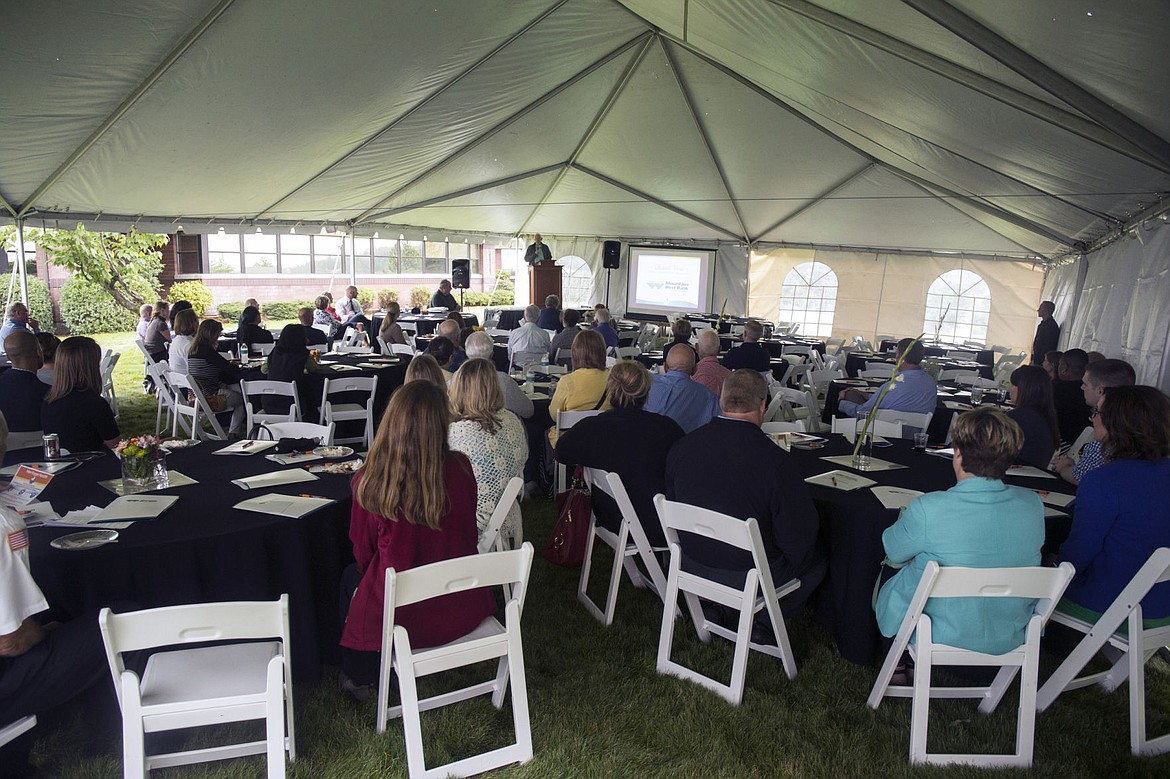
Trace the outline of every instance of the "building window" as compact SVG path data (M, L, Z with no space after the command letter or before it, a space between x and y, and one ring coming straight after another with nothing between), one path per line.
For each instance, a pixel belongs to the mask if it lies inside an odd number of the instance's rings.
M778 319L800 324L800 334L821 337L831 337L838 286L837 276L828 266L816 261L798 265L787 274L782 287Z
M592 305L591 298L593 282L593 273L585 261L577 256L570 255L556 259L556 264L562 268L562 308L573 307L588 307Z
M251 274L277 274L277 235L269 234L255 233L243 235L244 255L244 272Z
M242 272L241 259L241 236L237 234L214 233L207 236L208 250L208 269L211 274L229 274Z
M280 258L280 272L286 274L312 274L312 251L311 238L307 235L287 234L279 236Z
M398 274L398 241L376 238L373 241L373 260L374 272L380 274Z
M953 270L942 274L931 285L927 293L923 331L929 336L935 336L940 340L958 343L969 341L986 342L991 302L990 288L978 274L964 270Z

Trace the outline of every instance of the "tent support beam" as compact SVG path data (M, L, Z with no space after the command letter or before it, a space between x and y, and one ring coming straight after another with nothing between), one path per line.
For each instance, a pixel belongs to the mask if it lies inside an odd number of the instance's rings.
M904 3L982 51L1028 80L1100 124L1157 161L1159 167L1164 173L1170 166L1170 143L1156 134L1051 68L944 0L903 0Z
M924 192L924 194L940 199L943 205L961 213L966 218L981 221L976 217L960 208L954 199L944 196L940 197L940 191L945 195L945 190L929 184L917 182L910 182L915 186ZM1022 250L1026 252L1032 252L1029 248L1018 241L1014 240L1007 236L1003 236L1005 239L1010 241Z
M915 249L850 245L835 245L780 241L761 241L752 248L758 253L765 253L771 249L784 248L846 252L868 254L906 256L929 256L944 259L975 260L988 260L1035 263L1033 253L1029 252L1016 256L1004 253L991 253L975 251L942 251L927 249Z
M724 235L735 241L743 241L745 237L736 234L668 202L659 199L650 194L637 189L614 179L579 163L575 163L571 167L611 185L695 222Z
M775 223L752 238L750 243L755 243L764 240L763 237L820 203L824 199L828 198L877 165L877 162L869 162L861 168L848 175L822 192L814 196L807 202L791 213L783 217Z
M61 164L28 198L16 215L21 218L28 213L39 198L51 187L123 117L169 69L234 2L234 0L222 0L196 24L164 58L160 64L149 74Z
M554 164L470 187L457 191L434 197L429 199L390 209L367 216L363 223L372 222L399 213L424 208L454 199L512 183L560 169L565 165L562 161ZM351 226L355 226L359 223L350 221Z
M527 23L511 36L424 98L359 144L294 188L256 215L260 216L269 213L282 203L390 131L478 69L478 68L558 10L569 0L560 0Z
M524 234L529 224L561 182L569 169L574 166L578 158L603 121L607 117L618 98L626 88L631 77L645 57L653 40L653 36L646 36L639 50L611 91L577 144L562 170L557 175L537 204L521 224L516 232L517 236Z
M666 40L659 36L658 40L676 81L683 95L684 100L695 127L701 138L709 159L720 177L727 200L733 211L745 242L750 244L750 237L738 205L733 194L724 168L710 141L707 130L695 108L694 100L689 88L681 75L675 55L666 44Z
M495 125L441 159L396 189L354 220L360 223L373 213L420 181L436 172L461 155L471 150L530 112L535 108L560 94L603 67L653 33L647 32L630 40L595 61L566 80L511 114Z

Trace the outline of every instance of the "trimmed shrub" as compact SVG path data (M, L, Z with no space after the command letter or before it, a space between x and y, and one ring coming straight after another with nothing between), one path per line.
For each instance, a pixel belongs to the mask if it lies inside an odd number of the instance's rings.
M411 289L410 296L410 307L421 307L428 306L432 293L427 287L417 286Z
M245 307L244 303L242 302L226 302L218 304L217 309L218 318L225 321L236 322Z
M176 301L185 300L190 302L197 316L203 317L214 301L211 291L202 281L196 280L178 282L172 285L168 293L167 301L173 305Z
M373 289L359 286L357 298L363 309L364 310L368 310L372 305L376 298L376 294Z
M303 307L313 307L312 302L301 300L296 300L292 301L275 301L262 305L262 313L270 319L277 320L295 320L299 309Z
M134 331L138 320L137 312L133 312L119 305L104 287L87 281L74 274L68 279L61 291L60 307L63 318L72 335L76 335Z
M379 309L385 309L388 303L393 302L398 302L400 298L400 294L397 290L387 288L380 290L377 294L377 298Z
M27 277L28 301L31 317L37 319L43 331L53 332L52 302L48 286L44 281L30 273ZM13 279L11 274L0 274L0 294L6 295L11 282L13 291L13 300L19 300L19 278ZM7 312L0 312L1 317Z

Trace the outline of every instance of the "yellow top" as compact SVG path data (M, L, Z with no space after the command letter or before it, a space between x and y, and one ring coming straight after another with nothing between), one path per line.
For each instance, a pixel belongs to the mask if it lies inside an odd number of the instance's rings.
M550 443L555 447L556 441L556 416L559 411L610 410L608 399L600 406L596 404L603 395L608 374L606 369L585 368L573 371L560 379L550 402L549 413L555 424L550 429L548 435Z

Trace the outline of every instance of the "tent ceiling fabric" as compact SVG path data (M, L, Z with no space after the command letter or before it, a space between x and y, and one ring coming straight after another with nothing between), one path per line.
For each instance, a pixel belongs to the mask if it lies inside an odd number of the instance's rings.
M214 223L332 223L513 235L537 230L556 235L808 244L1052 256L1078 250L1157 204L1170 187L1170 66L1163 54L1170 4L1154 0L1102 3L1085 0L502 0L284 2L277 7L251 0L63 0L9 5L0 28L0 214L27 219Z

